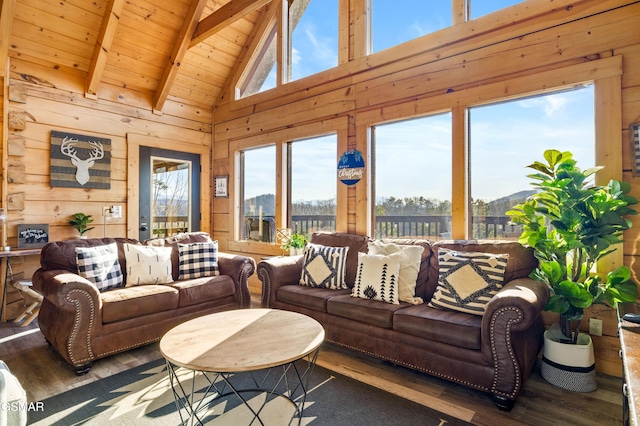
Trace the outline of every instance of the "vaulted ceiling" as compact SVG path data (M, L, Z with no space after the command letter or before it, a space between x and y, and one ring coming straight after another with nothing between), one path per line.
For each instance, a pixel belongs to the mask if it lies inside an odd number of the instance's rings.
M212 108L226 85L236 63L253 37L252 32L269 7L270 0L0 0L2 7L0 22L0 64L4 64L7 56L74 73L86 73L85 93L90 97L100 97L100 92L110 85L140 92L149 97L153 109L162 110L164 103L169 99L203 108Z

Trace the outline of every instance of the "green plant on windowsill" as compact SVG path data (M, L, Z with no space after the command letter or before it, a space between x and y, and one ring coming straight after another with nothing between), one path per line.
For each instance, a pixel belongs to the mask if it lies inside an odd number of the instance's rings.
M87 226L92 223L93 219L91 215L87 215L83 213L74 213L72 219L67 222L74 227L80 234L81 237L83 237L85 233L95 228Z
M544 152L545 163L536 161L528 167L539 172L528 175L538 192L506 213L514 224L522 224L523 230L518 242L533 248L540 265L532 272L532 277L548 285L552 293L544 310L560 313L560 328L564 336L563 342L576 344L584 309L594 304L603 304L615 307L618 302L634 302L638 294L637 284L633 281L628 267L621 266L612 271L592 272L597 261L617 249L612 245L621 244L623 232L631 227L631 221L624 217L638 214L631 206L637 204L637 199L628 195L630 187L629 183L613 180L603 186L596 186L589 179L603 167L595 167L584 171L577 167L572 153L548 150ZM573 331L572 324L577 324Z
M300 254L304 248L307 242L307 240L305 236L299 233L293 233L289 239L282 245L282 249L289 252L291 254Z

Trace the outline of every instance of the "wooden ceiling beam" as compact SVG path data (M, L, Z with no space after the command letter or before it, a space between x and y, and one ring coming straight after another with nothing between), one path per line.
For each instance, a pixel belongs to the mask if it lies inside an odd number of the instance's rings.
M9 42L15 7L16 0L0 0L0 77L4 77L6 72L6 66L9 48L10 47Z
M169 64L165 67L154 96L153 105L153 111L159 113L162 109L177 75L182 61L189 47L191 40L200 18L207 3L207 0L193 0L186 15L169 59Z
M97 97L97 92L106 64L113 40L115 36L119 20L125 0L109 0L101 26L92 57L87 76L87 83L85 96L93 98Z
M210 15L200 21L196 28L190 43L188 47L192 47L210 37L220 30L270 2L272 0L231 0L230 2L221 7Z

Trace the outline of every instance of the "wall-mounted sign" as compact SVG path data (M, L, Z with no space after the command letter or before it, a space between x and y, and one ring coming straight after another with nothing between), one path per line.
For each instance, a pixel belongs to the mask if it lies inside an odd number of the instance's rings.
M344 185L354 185L360 181L364 177L365 165L361 152L357 150L352 150L344 153L339 160L337 174L338 174L338 178Z
M214 197L228 197L228 175L221 176L214 176Z
M50 174L50 183L52 187L90 188L95 189L110 189L111 139L55 131L51 131Z
M42 247L49 242L49 224L18 224L18 248L37 248Z

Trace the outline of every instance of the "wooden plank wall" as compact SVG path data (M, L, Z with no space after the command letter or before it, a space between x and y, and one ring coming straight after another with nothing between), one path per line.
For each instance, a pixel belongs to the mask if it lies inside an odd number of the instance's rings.
M242 100L232 100L233 88L221 99L214 112L213 147L214 174L235 174L234 153L239 149L276 140L261 136L278 134L280 138L295 138L316 124L342 117L347 120L346 133L339 129L339 152L354 145L367 155L367 129L371 124L423 114L452 111L454 124L463 126L462 114L467 106L596 81L597 110L605 111L612 122L600 120L598 124L598 160L609 166L611 174L622 178L633 185L635 196L640 196L640 178L632 177L627 128L640 119L640 2L625 0L542 1L529 0L497 13L455 26L370 56L350 55L349 61L327 71ZM259 260L261 255L277 254L277 249L264 244L237 242L233 236L235 203L232 197L213 201L213 233L223 249L248 254ZM340 228L351 232L368 233L368 180L364 179L352 190L338 192ZM621 375L615 317L611 309L596 307L585 315L604 319L604 337L594 337L598 370L612 375ZM624 256L618 258L632 268L636 279L640 277L640 218L633 218L634 228L625 235ZM458 171L465 165L464 130L454 129L455 166ZM364 14L361 1L352 0L341 13L349 15L349 24L356 29ZM454 207L454 235L464 235L464 208ZM464 173L456 173L454 188L464 189ZM251 291L260 292L259 282L254 276ZM358 40L350 40L350 46L361 46ZM545 314L548 323L553 322L553 317Z
M162 115L152 112L150 96L109 85L101 86L101 99L91 99L84 96L85 75L62 68L12 57L10 61L11 66L8 108L9 112L23 117L23 123L8 130L8 182L5 186L9 209L8 242L15 247L17 240L17 223L49 224L51 241L73 238L78 234L67 222L74 212L83 212L93 216L95 229L86 233L90 237L117 236L137 238L137 219L130 230L126 225L133 222L128 215L138 210L137 202L129 203L128 185L138 188L138 182L128 179L128 167L137 168L137 155L128 155L129 139L142 140L156 146L174 150L177 145L183 150L206 154L204 165L209 165L211 144L212 112L169 100ZM89 189L51 188L49 178L50 134L52 130L90 135L111 139L111 190ZM15 272L21 272L29 278L40 263L36 255L13 268ZM102 206L123 205L123 216L119 219L111 219L105 224L102 214ZM7 317L12 318L23 307L19 295L10 294ZM211 170L207 170L201 194L202 200L210 200L211 185L206 183ZM208 214L210 207L205 201L203 211ZM209 222L205 222L202 229L209 230Z

